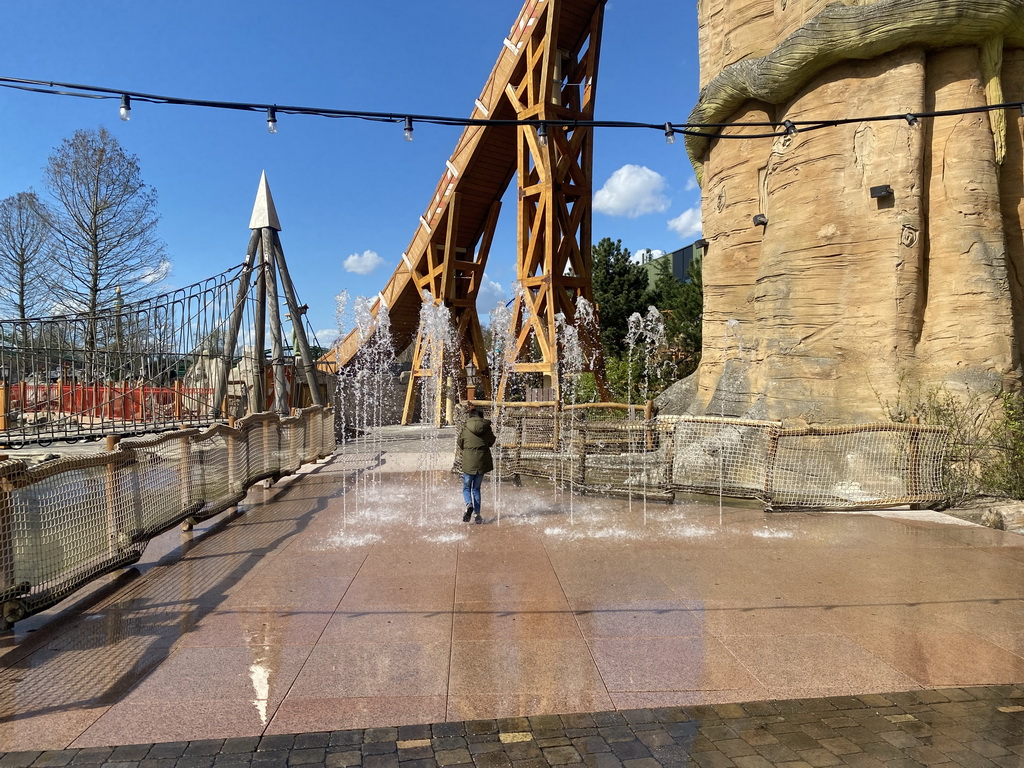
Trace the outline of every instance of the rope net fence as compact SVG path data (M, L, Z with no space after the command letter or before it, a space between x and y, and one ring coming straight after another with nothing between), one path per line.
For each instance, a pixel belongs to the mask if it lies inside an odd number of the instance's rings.
M496 431L495 472L501 479L530 476L570 485L578 492L641 494L669 498L676 493L699 493L760 500L767 510L804 509L866 509L907 505L925 507L943 506L948 502L943 480L948 434L946 427L886 423L785 430L779 422L696 416L648 416L642 407L609 404L558 407L553 403L477 403ZM458 458L453 470L462 472Z
M82 457L66 457L31 466L21 460L0 461L0 603L3 622L12 623L55 604L95 578L138 561L152 538L188 520L202 521L240 503L250 486L263 479L281 477L334 452L333 411L314 406L283 418L271 413L246 416L233 427L218 425L206 430L192 428L146 437L125 439L111 452Z
M230 359L226 347L242 269L237 267L198 283L132 303L122 303L98 313L9 320L0 320L0 444L16 449L27 443L46 445L55 440L97 439L106 434L140 434L189 426L199 427L264 409L249 403L256 371L263 366L264 352L253 348L259 312L254 290L240 304L242 334ZM219 383L226 396L218 403L213 402ZM295 394L293 370L288 368L288 385Z

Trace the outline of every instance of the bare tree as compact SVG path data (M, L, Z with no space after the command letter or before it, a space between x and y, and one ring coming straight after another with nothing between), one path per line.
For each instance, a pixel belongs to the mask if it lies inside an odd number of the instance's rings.
M54 201L47 218L60 257L53 266L51 287L64 312L82 312L92 317L99 311L115 307L118 287L122 299L128 301L156 293L156 285L166 276L169 268L163 244L155 233L158 220L156 191L141 180L138 157L126 153L114 136L102 127L97 130L78 130L51 153L45 172L46 186ZM105 341L97 338L95 322L86 330L85 349L93 353Z
M49 293L43 277L50 236L43 212L42 203L33 191L19 193L0 201L0 316L7 318L25 318L38 316L49 310L48 302Z

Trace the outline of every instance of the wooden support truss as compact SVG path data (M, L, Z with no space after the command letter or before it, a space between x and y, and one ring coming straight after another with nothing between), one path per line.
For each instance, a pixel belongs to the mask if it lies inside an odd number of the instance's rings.
M537 120L536 125L521 125L518 130L518 281L521 288L514 301L511 356L503 374L498 396L503 399L509 373L536 372L547 378L557 401L560 397L558 341L556 331L556 317L561 314L570 325L575 323L578 298L593 302L591 282L593 128L573 125L573 121L593 120L604 6L595 7L588 34L573 51L557 48L559 16L557 0L550 0L527 43L526 66L518 82L510 83L505 90L520 120ZM593 367L600 393L607 399L598 353L599 341L591 336L583 339L586 359L598 361Z

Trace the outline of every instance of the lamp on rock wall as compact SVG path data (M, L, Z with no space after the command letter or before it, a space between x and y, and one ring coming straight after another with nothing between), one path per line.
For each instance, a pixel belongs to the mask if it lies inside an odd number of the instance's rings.
M894 196L894 191L890 185L886 184L884 185L874 186L870 188L870 195L872 199L882 199L892 197Z
M753 225L758 226L766 227L768 223L768 219L766 215L762 213L758 213L753 218Z
M700 239L694 242L694 246L698 249L702 251L706 251L709 245L709 241L706 239Z

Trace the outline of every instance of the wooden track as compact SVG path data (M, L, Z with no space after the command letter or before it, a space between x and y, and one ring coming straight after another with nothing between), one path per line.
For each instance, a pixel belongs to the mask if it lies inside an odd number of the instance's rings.
M451 307L463 350L463 364L471 359L486 378L487 364L475 306L502 198L520 163L518 127L514 126L469 126L463 131L407 250L371 309L375 315L383 302L388 308L395 349L403 350L415 340L424 294ZM549 50L576 53L593 32L595 15L601 14L605 0L527 0L502 46L498 59L471 114L472 118L513 120L522 118L523 96L516 96L516 84L523 83L531 69L536 69L536 44L538 19L544 19L557 38L548 43ZM345 365L351 361L360 347L358 331L354 330L321 359L324 363ZM558 18L549 18L549 5ZM589 260L589 241L585 246Z

